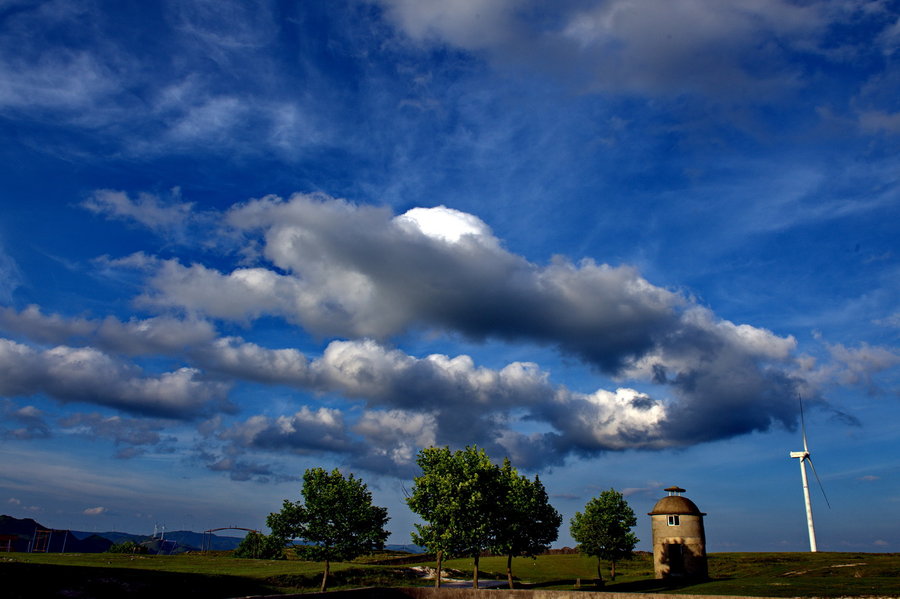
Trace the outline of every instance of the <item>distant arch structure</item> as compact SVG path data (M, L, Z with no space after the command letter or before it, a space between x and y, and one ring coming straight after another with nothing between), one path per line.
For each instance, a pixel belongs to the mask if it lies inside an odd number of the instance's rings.
M211 545L213 533L224 530L243 530L241 531L260 533L260 531L256 529L245 528L243 527L230 526L228 527L224 527L209 529L203 532L203 536L201 542L201 551L208 554Z

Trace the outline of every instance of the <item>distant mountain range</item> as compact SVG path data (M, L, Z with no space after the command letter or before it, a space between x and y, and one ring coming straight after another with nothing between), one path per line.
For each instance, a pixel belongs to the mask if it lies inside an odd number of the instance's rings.
M243 537L220 536L213 534L208 535L204 545L204 534L191 531L173 531L165 533L164 540L154 539L149 535L142 535L120 532L92 532L72 530L54 530L46 538L47 552L60 552L97 553L106 551L112 546L129 540L147 547L151 553L183 553L189 551L199 551L205 548L216 551L228 551L236 549ZM30 550L32 543L41 541L35 537L35 530L49 530L34 519L19 519L6 515L0 515L0 549L5 549L6 543L3 536L15 537L12 541L12 551L26 552ZM423 553L424 549L411 545L385 545L386 550L400 552Z
M119 532L92 532L72 530L54 530L47 534L35 533L49 528L30 518L19 519L6 515L0 515L0 548L5 548L7 542L1 538L5 536L12 537L12 551L29 551L34 543L40 546L45 545L48 552L67 552L94 553L107 551L111 546L128 540L147 546L151 553L182 553L188 551L199 551L203 548L219 551L227 551L235 549L242 542L242 537L229 537L212 534L208 536L204 545L203 533L188 531L174 531L165 533L164 541L160 539L154 539L149 535L141 535Z

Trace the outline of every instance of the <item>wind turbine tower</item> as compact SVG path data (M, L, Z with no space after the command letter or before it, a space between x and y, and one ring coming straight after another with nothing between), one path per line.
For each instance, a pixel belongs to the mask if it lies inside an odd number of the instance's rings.
M790 452L790 457L799 459L804 498L810 546L810 552L817 552L817 547L814 526L806 467L807 460L812 469L826 502L830 508L828 500L811 459L806 436L805 423L803 415L802 400L800 402L800 410L803 446L803 451L794 451Z

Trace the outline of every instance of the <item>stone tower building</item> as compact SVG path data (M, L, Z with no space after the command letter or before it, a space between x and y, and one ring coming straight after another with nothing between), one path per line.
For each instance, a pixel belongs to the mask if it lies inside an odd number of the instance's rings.
M703 520L704 515L692 501L680 495L686 490L678 487L666 488L668 495L657 502L650 513L653 539L654 567L656 578L685 577L706 578L708 574L705 534Z

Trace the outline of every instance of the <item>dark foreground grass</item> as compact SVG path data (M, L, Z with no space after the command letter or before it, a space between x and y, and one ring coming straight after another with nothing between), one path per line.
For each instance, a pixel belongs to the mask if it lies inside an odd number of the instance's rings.
M900 597L900 554L826 553L722 553L710 555L710 581L664 583L653 578L652 560L646 555L618 564L616 582L609 581L607 564L603 563L604 586L595 585L597 560L578 555L543 556L535 560L520 558L514 559L513 570L518 588L624 592L735 595L782 597ZM321 578L321 564L296 560L282 561L236 559L225 555L134 556L113 554L9 554L0 554L0 594L5 599L21 599L37 597L72 597L101 599L127 597L142 599L168 595L215 599L251 595L318 591ZM431 585L431 581L418 579L405 559L399 565L383 560L377 566L369 560L332 564L332 589L372 586L394 586ZM481 579L505 579L506 558L488 557L481 560ZM449 560L444 564L458 579L471 577L472 560ZM434 562L423 562L419 565L434 566Z
M596 585L597 560L579 555L561 555L543 556L535 560L517 557L513 562L513 574L520 588L623 592L784 597L859 597L863 596L900 597L900 554L821 553L713 553L709 559L710 580L704 581L661 581L654 578L651 555L639 555L635 559L618 563L616 581L609 580L608 563L602 563L603 585ZM505 579L506 559L501 557L489 557L480 559L480 578L485 579ZM445 567L458 571L460 578L470 578L472 574L472 560L448 560ZM425 565L435 566L434 561Z
M157 598L163 595L216 599L251 595L292 593L317 591L321 582L322 564L296 560L285 561L240 559L219 555L136 556L116 554L43 554L9 553L0 555L0 596L4 599L27 599L49 597L77 597L82 599ZM333 563L329 586L334 589L367 586L404 586L415 583L416 576L401 569L372 566L361 563Z

